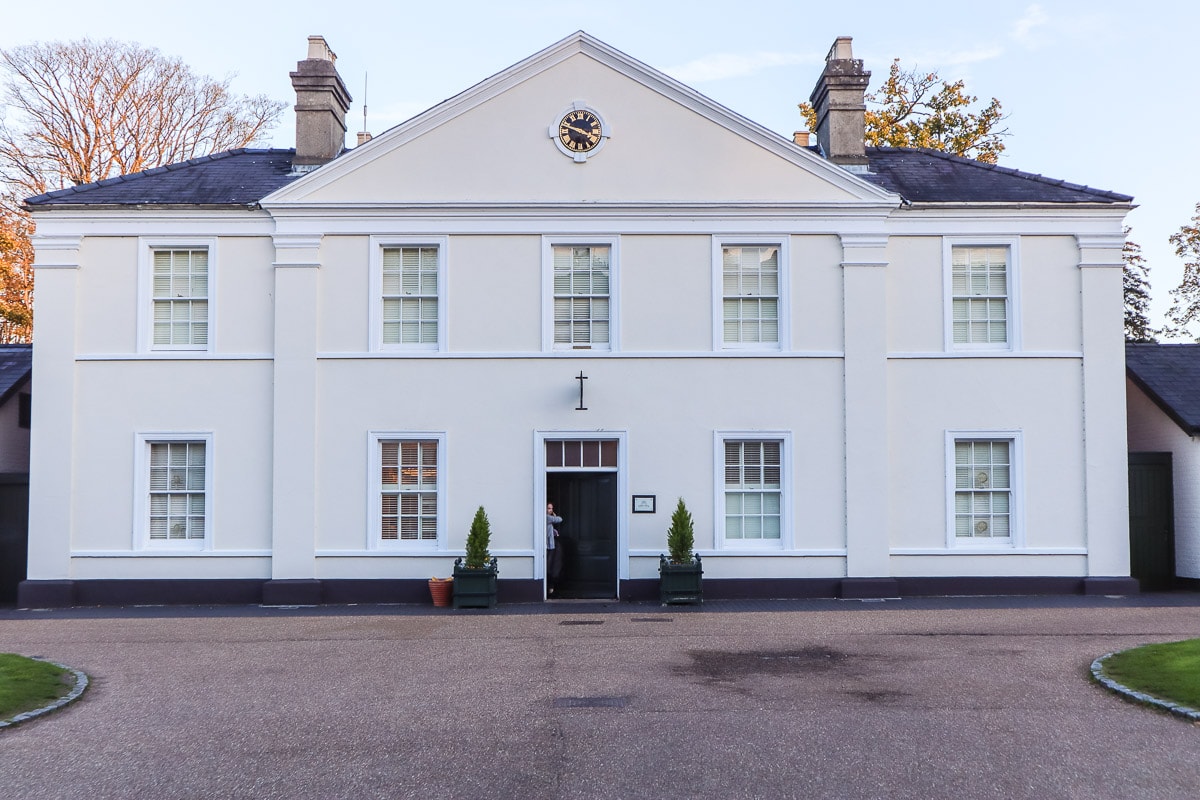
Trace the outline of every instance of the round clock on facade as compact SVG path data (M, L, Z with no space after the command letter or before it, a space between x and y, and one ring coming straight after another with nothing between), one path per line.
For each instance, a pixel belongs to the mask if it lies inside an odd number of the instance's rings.
M599 114L578 100L570 109L563 113L557 122L550 127L549 134L554 140L560 151L581 163L600 149L609 134L609 130Z

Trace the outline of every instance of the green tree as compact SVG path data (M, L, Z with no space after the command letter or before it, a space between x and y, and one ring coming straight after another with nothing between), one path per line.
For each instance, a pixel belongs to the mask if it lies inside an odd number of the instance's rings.
M31 290L25 283L32 223L20 207L23 197L130 173L255 143L277 124L285 105L262 95L247 97L230 92L231 77L220 81L196 74L180 60L135 43L85 40L37 43L0 50L0 199L0 219L6 248L0 255L0 338L20 328L26 339L32 330Z
M1154 341L1158 332L1150 326L1148 315L1150 296L1149 269L1141 252L1141 246L1129 239L1130 228L1126 227L1124 232L1126 237L1123 247L1124 330L1126 341Z
M693 519L682 498L679 498L676 508L672 515L667 537L667 543L670 561L677 564L691 563L693 561L694 535Z
M994 164L1005 148L1002 138L1009 134L1006 128L998 128L1004 119L1000 102L994 98L980 110L971 109L979 98L966 94L964 81L949 82L940 79L938 73L901 69L899 58L893 60L887 79L877 92L866 95L868 106L865 116L865 137L867 145L934 149ZM810 129L815 130L817 123L815 110L809 103L801 103L799 107Z
M490 543L490 524L483 506L479 506L475 514L466 541L465 566L472 569L481 569L487 566L490 559L489 547Z
M1182 226L1179 231L1169 237L1169 241L1175 248L1175 254L1184 260L1184 271L1180 284L1171 291L1173 302L1166 316L1171 324L1163 333L1174 337L1191 336L1189 326L1200 317L1200 204L1196 205L1195 211L1190 221Z

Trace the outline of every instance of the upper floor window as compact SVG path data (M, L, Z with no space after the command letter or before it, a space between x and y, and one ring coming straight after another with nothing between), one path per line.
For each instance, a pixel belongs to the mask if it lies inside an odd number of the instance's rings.
M1012 349L1014 329L1014 247L1007 245L959 244L948 244L949 279L948 284L949 303L948 344L951 349Z
M208 283L209 262L207 249L155 249L153 255L153 344L155 348L203 349L207 346L209 322Z
M213 269L215 242L211 240L168 240L143 241L143 249L140 261L140 290L143 300L141 307L149 313L139 328L139 350L211 350L213 346Z
M785 242L777 240L760 242L718 239L714 240L714 279L720 290L716 304L714 325L716 332L714 349L780 349L787 338L785 290L786 282L787 247Z
M444 325L445 239L441 237L414 239L372 237L371 282L373 296L370 317L372 349L379 350L421 349L430 350L443 349L445 336Z
M546 349L589 350L614 350L616 322L616 251L615 240L577 242L568 240L548 239L545 246L544 271L548 273L549 330L544 332Z

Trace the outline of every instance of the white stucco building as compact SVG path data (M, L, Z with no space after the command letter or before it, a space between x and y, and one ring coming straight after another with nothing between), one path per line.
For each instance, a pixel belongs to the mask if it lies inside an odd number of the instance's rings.
M426 599L425 579L448 574L478 505L490 515L504 601L545 598L545 503L555 502L568 552L563 596L650 598L671 511L682 496L694 515L707 596L887 596L917 592L1130 591L1120 249L1131 198L928 151L863 148L863 94L869 74L839 39L812 96L821 119L815 146L782 138L584 33L577 33L352 150L341 153L349 97L319 36L296 71L298 150L242 150L29 199L37 223L35 380L29 566L22 604L215 601L288 603Z

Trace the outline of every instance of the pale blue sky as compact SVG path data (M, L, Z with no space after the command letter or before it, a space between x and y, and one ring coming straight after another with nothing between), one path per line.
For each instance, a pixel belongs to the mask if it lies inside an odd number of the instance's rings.
M1193 96L1200 69L1200 6L1165 0L1042 0L1036 3L890 2L803 3L796 0L591 0L585 3L544 0L331 3L300 0L267 4L216 0L194 3L73 0L39 3L5 0L0 17L0 48L41 40L112 37L152 45L213 76L236 74L235 89L293 102L288 73L306 53L306 36L322 33L338 55L338 66L354 97L349 127L360 129L364 73L369 75L369 128L376 134L581 29L785 136L803 125L795 104L807 99L830 44L840 34L854 37L855 54L873 71L872 89L885 77L892 58L967 80L969 92L1002 101L1011 135L1000 165L1133 195L1139 207L1127 219L1151 264L1156 314L1164 311L1183 267L1165 239L1190 218L1200 197L1200 168L1196 154L1200 109ZM291 147L294 124L289 111L270 144Z

